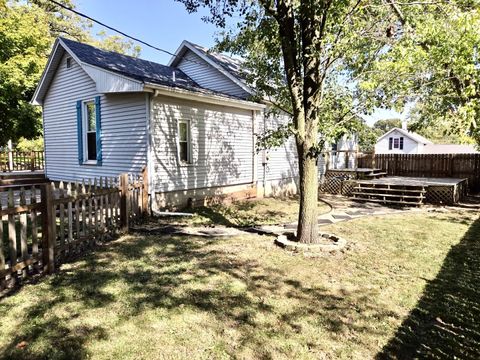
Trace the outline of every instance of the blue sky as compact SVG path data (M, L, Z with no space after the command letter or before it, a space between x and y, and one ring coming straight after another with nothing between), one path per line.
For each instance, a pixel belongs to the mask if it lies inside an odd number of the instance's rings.
M204 22L200 19L207 12L188 14L183 4L172 0L77 0L76 5L78 10L106 24L158 47L169 51L173 53L184 39L210 48L214 44L214 36L217 29L212 25ZM170 60L171 56L142 45L141 58L165 64ZM103 29L96 25L93 32Z
M204 10L193 14L188 14L183 4L172 0L77 0L77 10L86 14L106 24L167 51L174 52L184 39L206 47L212 47L215 42L215 34L218 30L212 25L202 21L201 16L208 14ZM167 64L171 56L142 45L141 58L164 64ZM389 118L399 118L403 116L391 110L379 109L371 116L365 118L370 125L377 120ZM104 29L96 25L92 31L97 32Z

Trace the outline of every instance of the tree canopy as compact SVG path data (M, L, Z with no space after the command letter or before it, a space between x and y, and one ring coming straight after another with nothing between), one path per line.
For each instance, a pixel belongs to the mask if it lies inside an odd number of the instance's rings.
M414 105L411 114L411 128L416 131L420 131L431 128L443 129L446 135L454 136L458 141L468 142L468 136L473 137L480 145L480 55L479 51L480 37L480 15L479 10L480 2L475 0L398 3L395 7L400 20L394 30L395 46L390 46L374 61L369 64L370 71L362 75L361 86L365 89L370 89L375 92L378 103L402 110L405 105Z
M40 109L29 104L34 91L45 65L54 42L58 36L62 36L93 44L105 48L137 56L140 52L140 48L118 36L109 36L102 32L98 38L90 34L91 23L45 0L13 1L0 0L0 146L4 145L10 139L15 141L21 137L34 138L41 134ZM61 2L70 7L75 6L72 0L65 0Z

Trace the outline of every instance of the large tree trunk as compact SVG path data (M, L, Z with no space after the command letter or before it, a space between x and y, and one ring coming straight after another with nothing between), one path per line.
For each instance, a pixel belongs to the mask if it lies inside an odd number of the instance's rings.
M299 163L300 177L300 205L297 232L297 238L300 243L316 243L318 238L318 221L317 217L318 191L318 167L315 157L310 156L308 148L299 144L297 147Z

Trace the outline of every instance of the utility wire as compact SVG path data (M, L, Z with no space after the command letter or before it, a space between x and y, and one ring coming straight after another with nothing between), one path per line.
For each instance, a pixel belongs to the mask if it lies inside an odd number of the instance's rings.
M125 37L135 41L142 44L146 46L175 57L179 57L180 56L169 51L148 43L142 40L135 37L129 35L115 28L110 26L87 15L65 5L54 0L47 0L50 2L68 11L72 12L81 17L85 18L106 28L113 31L118 33ZM194 63L198 65L204 65L211 66L210 64L204 63L200 63L193 60L189 59L183 57L184 60Z

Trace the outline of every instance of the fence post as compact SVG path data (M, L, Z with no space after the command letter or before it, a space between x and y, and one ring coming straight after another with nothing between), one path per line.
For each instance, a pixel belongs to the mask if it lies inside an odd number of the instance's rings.
M35 153L36 152L32 151L30 153L30 163L32 173L34 170L35 172Z
M54 263L55 256L54 252L55 238L55 233L54 226L56 226L56 215L54 212L52 200L54 199L51 182L41 186L41 203L43 204L42 213L42 230L43 266L45 271L49 274L53 273L55 269L55 261Z
M12 141L10 140L8 140L8 145L7 143L8 151L8 171L12 171L14 170L13 165L13 148Z
M142 206L143 214L144 216L148 216L150 212L149 209L149 204L148 200L149 194L149 189L148 168L144 167L142 174L143 185L142 192Z
M128 231L129 227L129 206L128 202L129 196L128 191L128 174L121 174L119 179L120 189L120 225L124 231Z

